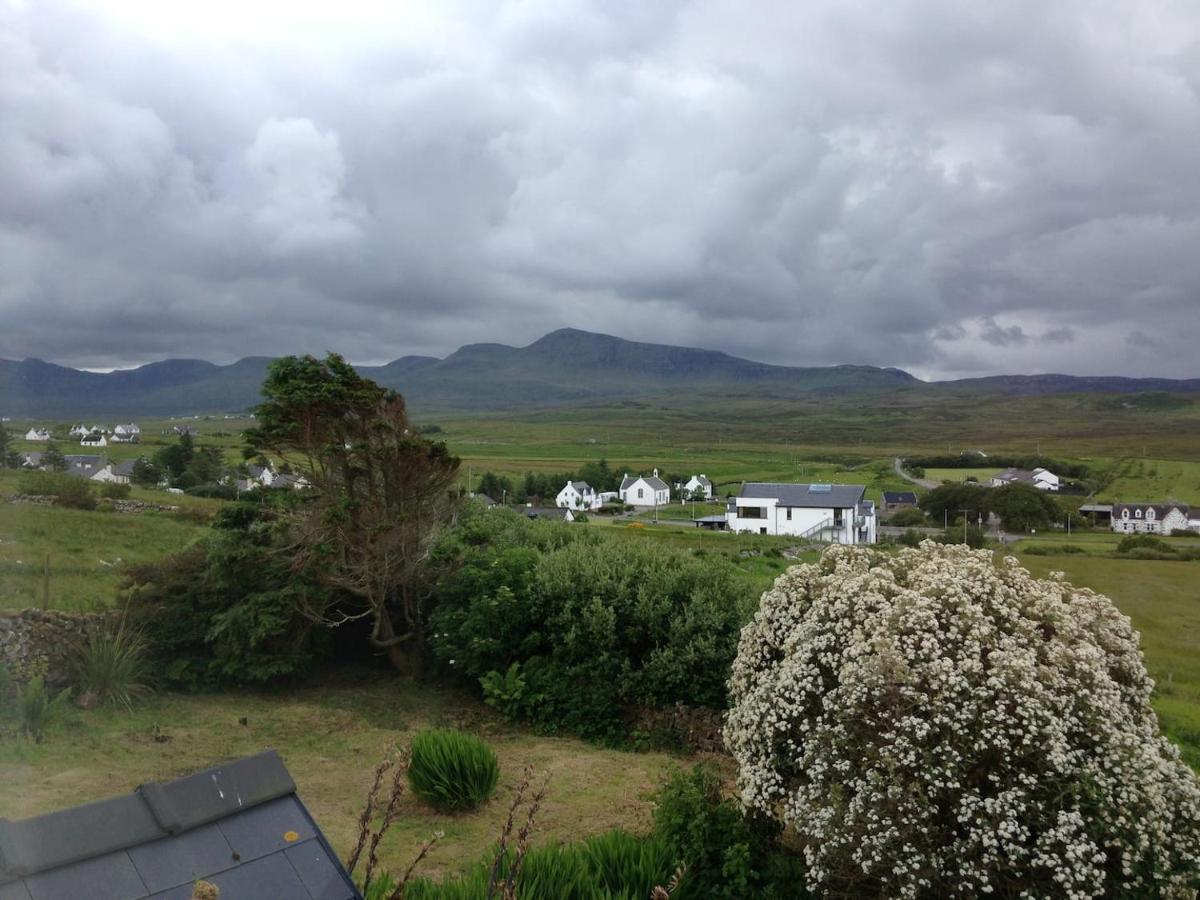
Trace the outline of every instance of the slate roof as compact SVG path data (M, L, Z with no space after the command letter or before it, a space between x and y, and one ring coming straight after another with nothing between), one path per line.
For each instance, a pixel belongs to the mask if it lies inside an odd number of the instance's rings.
M1131 514L1140 508L1144 513L1150 509L1155 510L1156 518L1163 518L1173 509L1177 509L1186 517L1190 511L1190 504L1168 500L1166 503L1114 503L1111 510L1114 519L1121 517L1122 511L1128 509Z
M891 491L883 491L883 503L906 503L917 504L917 498L914 492L909 492L903 491L899 492Z
M592 491L591 486L585 481L573 481L569 484L581 495Z
M648 487L655 491L664 490L669 490L669 486L660 478L652 475L650 476L625 476L622 481L620 491L625 491L639 480L644 481Z
M362 900L328 843L297 796L295 785L276 752L268 751L166 783L147 783L130 794L16 822L0 818L0 900L142 900L189 900L196 879L212 882L224 898L271 898L303 900Z
M787 483L766 483L750 482L742 485L738 495L738 499L776 499L779 506L787 507L828 508L853 508L863 501L865 490L864 485L823 485Z
M133 470L138 460L126 460L117 464L114 468L114 474L128 477L132 476Z

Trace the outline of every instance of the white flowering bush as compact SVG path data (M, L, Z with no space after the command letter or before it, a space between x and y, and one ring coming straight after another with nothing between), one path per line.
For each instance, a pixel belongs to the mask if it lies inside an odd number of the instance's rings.
M790 568L763 597L757 617L743 629L731 679L725 742L739 763L739 789L743 806L780 819L804 848L809 889L818 895L844 897L1195 897L1200 878L1200 785L1173 745L1160 735L1136 632L1108 598L1057 579L1037 580L1010 558L997 568L990 552L928 542L891 556L861 548L832 547L818 563Z

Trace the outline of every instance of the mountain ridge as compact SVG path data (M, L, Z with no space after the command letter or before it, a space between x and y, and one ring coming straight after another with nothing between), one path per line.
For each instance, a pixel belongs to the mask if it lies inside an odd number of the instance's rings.
M411 406L421 412L469 412L515 410L673 395L685 388L696 395L728 397L746 395L780 399L911 390L1030 395L1071 393L1200 392L1200 379L1127 378L1122 376L1004 375L926 383L900 368L845 364L820 367L794 367L757 362L715 350L638 342L566 327L549 333L522 348L486 342L464 345L443 358L410 354L379 366L357 366L362 374L403 393ZM259 388L271 358L259 356L224 365L193 359L169 359L108 373L93 373L35 359L0 360L0 415L55 418L172 415L241 411L259 402Z

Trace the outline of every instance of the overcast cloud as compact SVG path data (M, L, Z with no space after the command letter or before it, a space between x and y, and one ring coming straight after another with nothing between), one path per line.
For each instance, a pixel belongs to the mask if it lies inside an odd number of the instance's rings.
M636 339L705 346L780 364L895 364L925 376L1048 371L1188 377L1200 376L1200 9L1194 0L1008 0L1004 2L638 2L376 3L134 2L95 4L0 0L0 358L33 356L82 367L128 366L175 355L228 362L243 356L332 350L371 364L411 353L442 355L469 341L526 344L555 327L570 326Z

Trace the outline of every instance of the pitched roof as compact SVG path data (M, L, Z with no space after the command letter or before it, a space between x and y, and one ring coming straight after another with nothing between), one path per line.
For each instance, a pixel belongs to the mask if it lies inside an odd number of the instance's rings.
M592 491L591 486L585 481L572 481L568 483L575 488L574 489L581 494Z
M1114 503L1112 507L1112 515L1120 518L1122 510L1127 509L1132 512L1138 509L1144 510L1155 509L1156 517L1160 518L1168 514L1171 509L1177 509L1186 516L1190 511L1190 504L1174 501L1168 501L1164 503Z
M771 483L748 482L742 485L738 495L738 499L775 499L781 507L833 508L852 508L863 500L866 488L862 485Z
M122 476L131 476L134 468L138 460L126 460L117 464L114 468L114 474Z
M669 490L669 486L659 477L653 475L649 476L625 476L622 481L620 491L625 490L640 480L653 490L657 491L662 490Z
M883 499L885 503L917 503L917 498L914 492L906 491L883 491Z
M565 520L571 511L565 507L542 507L526 506L521 508L521 512L528 518L532 519L543 518Z
M325 838L297 796L295 785L276 752L268 751L166 783L147 783L130 794L15 822L0 818L0 897L64 900L86 896L95 900L187 900L196 879L211 881L224 897L283 897L301 900L356 900L360 897Z

